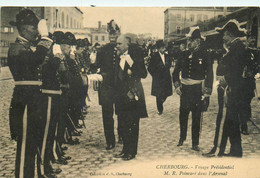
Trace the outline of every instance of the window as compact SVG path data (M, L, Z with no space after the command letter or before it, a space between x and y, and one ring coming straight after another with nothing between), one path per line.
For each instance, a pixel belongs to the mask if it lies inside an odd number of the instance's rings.
M64 12L62 12L61 21L61 27L64 28Z
M105 36L102 36L102 41L105 41Z
M72 18L71 16L70 23L70 28L73 28L73 23Z
M95 36L95 40L98 41L98 36Z
M192 13L190 16L190 21L193 22L194 22L194 19L195 17Z
M9 47L9 43L10 45L9 41L7 41L1 40L1 44L0 42L1 45L0 46L3 47Z
M181 29L180 26L177 26L176 29L177 34L180 34Z
M181 21L181 14L177 14L177 21Z
M66 21L66 28L70 27L69 26L69 18L67 14Z
M202 21L202 16L203 15L199 14L197 16L197 22Z
M203 18L204 21L207 21L208 19L208 15L204 15Z
M1 27L1 32L6 33L13 33L14 32L14 28L13 27L3 26L5 27Z

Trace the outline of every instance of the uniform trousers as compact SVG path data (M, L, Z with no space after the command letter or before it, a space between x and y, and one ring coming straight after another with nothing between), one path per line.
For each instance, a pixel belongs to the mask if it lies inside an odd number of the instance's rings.
M39 86L16 86L14 89L13 97L12 97L10 109L10 125L11 133L13 133L13 139L17 140L16 158L15 167L15 177L17 178L30 177L34 177L35 169L35 157L37 153L37 159L40 159L39 152L39 147L41 143L42 136L41 133L42 127L40 123L41 119L40 106L40 101L41 95ZM41 165L37 164L37 168Z
M132 110L130 111L122 111L118 112L118 118L120 126L122 130L123 148L122 152L126 155L131 155L135 156L137 153L138 142L139 132L139 124L140 118L137 112Z
M114 121L113 117L114 111L114 104L112 103L110 104L108 104L102 105L102 112L103 122L104 132L107 146L108 145L115 145L115 141L114 126Z
M201 106L202 88L201 84L189 85L184 85L183 83L181 90L182 94L180 98L180 113L179 117L180 127L180 139L185 140L186 140L187 132L188 121L189 113L192 112L192 146L196 146L199 145L200 125L200 123L202 108Z
M57 159L56 151L55 146L56 148L56 144L57 138L56 140L58 128L58 122L60 118L62 115L60 111L60 97L62 97L58 94L43 94L43 119L44 131L41 152L41 159L43 164L41 167L41 171L42 175L50 172L50 168L51 170L50 161L53 161L56 157Z

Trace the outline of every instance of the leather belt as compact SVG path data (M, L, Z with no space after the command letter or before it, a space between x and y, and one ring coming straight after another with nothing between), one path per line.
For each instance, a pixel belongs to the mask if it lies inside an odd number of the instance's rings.
M61 95L62 93L62 91L60 90L53 90L41 89L42 93L49 94L54 94Z
M42 85L42 81L15 81L15 85L34 85L38 86Z

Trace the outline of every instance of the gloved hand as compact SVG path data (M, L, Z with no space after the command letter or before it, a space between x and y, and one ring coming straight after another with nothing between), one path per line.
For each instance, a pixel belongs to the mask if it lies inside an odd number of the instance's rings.
M177 94L181 96L182 92L181 93L181 89L182 88L178 87L175 89Z
M47 23L45 19L41 19L38 24L38 31L42 38L43 37L48 37L48 32Z
M62 54L61 48L60 45L56 44L54 44L53 47L53 54L54 56L58 54Z

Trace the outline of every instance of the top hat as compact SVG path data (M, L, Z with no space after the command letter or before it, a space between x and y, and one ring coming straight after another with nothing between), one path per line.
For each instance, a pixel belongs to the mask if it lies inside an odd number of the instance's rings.
M64 35L65 44L74 45L78 44L77 43L75 36L75 35L70 32L66 32Z
M240 37L245 36L247 34L247 30L246 29L242 29L240 26L239 22L237 20L233 19L229 20L222 28L219 27L215 28L216 31L222 34L226 31L228 31L235 35L235 36Z
M164 42L162 41L164 40L157 40L156 42L156 46L157 48L164 47L166 46Z
M28 9L25 9L21 11L16 15L16 22L12 21L9 22L10 25L20 27L18 26L25 25L30 25L37 26L39 21L39 20L36 16L33 11Z
M190 29L189 33L185 35L187 37L193 39L199 38L203 40L205 40L205 37L201 35L200 31L199 26L195 26L197 27L190 27Z

